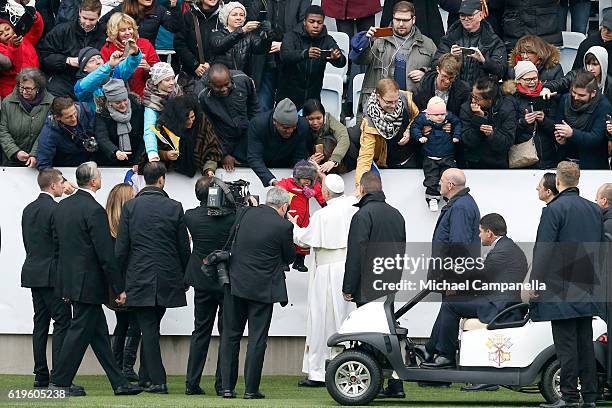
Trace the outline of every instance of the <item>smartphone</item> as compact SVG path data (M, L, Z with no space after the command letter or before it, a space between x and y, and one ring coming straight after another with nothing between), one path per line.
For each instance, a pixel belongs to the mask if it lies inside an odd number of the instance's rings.
M388 37L393 36L393 31L392 27L381 27L377 28L374 34L374 37L379 38L384 37Z
M19 19L15 24L14 31L17 36L24 36L32 27L34 23L35 18L35 14L28 13L28 8L26 8L26 11Z
M316 144L315 147L315 153L318 154L324 154L324 145L322 144Z
M124 59L128 57L131 48L131 44L135 43L135 41L131 38L126 41L123 54L122 57Z
M531 103L532 108L532 112L536 111L534 112L544 111L544 102L543 98L539 97L537 97L533 99Z
M332 50L331 49L329 50L320 50L320 57L323 58L330 58Z
M475 53L476 52L475 50L470 48L460 47L461 51L463 55L471 55Z
M260 10L258 16L257 21L261 22L266 21L267 17L267 10Z

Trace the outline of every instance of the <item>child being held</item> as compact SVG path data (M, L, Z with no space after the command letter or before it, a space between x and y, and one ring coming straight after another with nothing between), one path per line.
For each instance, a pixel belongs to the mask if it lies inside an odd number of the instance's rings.
M422 144L423 158L423 170L425 178L423 184L426 188L425 197L431 211L438 211L438 202L441 198L439 182L442 174L447 168L457 167L454 154L455 144L460 142L461 123L459 118L451 112L447 112L445 103L442 98L435 96L429 100L426 111L421 113L416 117L411 126L411 137ZM425 131L426 127L430 129L429 133Z
M293 171L293 178L286 178L279 181L277 186L282 188L289 192L291 197L289 215L295 218L297 215L297 225L303 228L308 226L310 217L309 206L309 199L314 196L321 206L325 206L325 200L322 194L321 184L317 179L318 168L315 164L306 160L302 160L295 164ZM296 255L293 268L301 272L307 272L308 270L304 263L305 256L309 254L309 248L304 248L296 245Z

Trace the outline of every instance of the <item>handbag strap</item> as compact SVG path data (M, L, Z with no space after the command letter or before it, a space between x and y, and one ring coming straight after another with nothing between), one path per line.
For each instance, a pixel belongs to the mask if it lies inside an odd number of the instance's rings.
M197 45L199 61L200 64L204 64L205 62L202 44L202 41L200 28L199 21L194 11L191 12L194 23L196 40Z

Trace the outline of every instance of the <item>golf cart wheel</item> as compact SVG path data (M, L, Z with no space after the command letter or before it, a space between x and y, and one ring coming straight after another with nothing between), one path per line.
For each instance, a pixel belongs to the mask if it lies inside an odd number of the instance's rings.
M556 359L549 363L546 367L543 372L541 381L539 384L539 388L541 393L548 403L553 403L557 401L561 398L560 387L560 362Z
M335 401L343 405L365 405L369 403L376 397L380 390L382 379L382 374L381 369L377 361L367 353L356 350L351 350L343 352L334 358L329 364L326 371L326 386L329 393Z

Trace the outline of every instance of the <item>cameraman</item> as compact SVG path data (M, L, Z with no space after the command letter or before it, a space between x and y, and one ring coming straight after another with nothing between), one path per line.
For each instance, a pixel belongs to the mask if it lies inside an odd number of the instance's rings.
M209 215L208 201L209 189L214 177L203 176L198 179L195 185L195 194L200 203L198 207L185 211L185 222L192 238L193 248L187 267L185 277L185 284L194 288L194 328L191 339L186 379L186 387L185 394L190 395L198 395L204 393L200 386L200 382L211 338L211 334L216 314L218 313L217 325L220 336L223 330L222 318L223 288L215 281L208 279L201 269L203 259L214 251L222 249L229 236L231 228L236 218L235 208L217 215ZM215 386L216 393L220 394L222 390L221 384L220 361L218 356L217 363Z
M249 326L248 344L245 365L245 399L260 399L266 397L259 389L269 329L272 317L273 304L279 302L283 307L288 301L283 266L294 262L295 253L293 242L293 225L284 218L289 208L290 197L288 192L279 187L273 187L267 192L266 205L245 208L237 225L236 236L231 249L230 268L230 286L226 285L224 302L223 317L224 330L222 335L220 355L222 359L221 368L224 398L236 398L235 388L238 375L238 361L240 342L248 319Z

